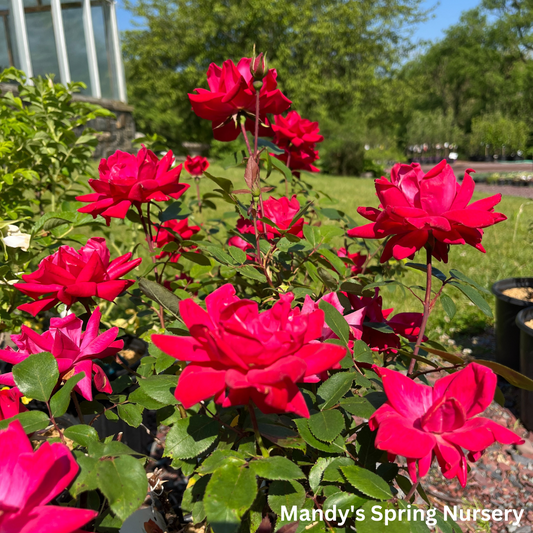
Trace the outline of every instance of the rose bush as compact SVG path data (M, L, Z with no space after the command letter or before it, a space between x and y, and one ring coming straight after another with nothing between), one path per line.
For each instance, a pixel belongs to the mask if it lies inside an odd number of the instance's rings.
M498 196L469 204L475 186L468 171L460 186L445 161L426 174L416 164L393 166L391 177L375 180L380 206L359 208L372 223L361 227L306 179L305 170L312 171L321 137L318 126L293 111L282 117L290 102L277 87L276 73L262 55L208 67L208 87L189 95L194 113L212 122L214 137L228 142L242 135L243 148L229 158L226 165L242 169L242 184L210 173L206 161L188 159L185 166L198 185L195 199L179 180L181 169L170 152L161 157L143 147L136 156L119 152L100 162L98 179L88 180L74 215L68 209L38 213L21 250L20 270L7 280L13 296L2 318L15 346L0 349L0 383L8 386L0 395L0 531L116 531L145 502L160 500L171 531L182 531L186 519L219 533L290 531L299 533L341 530L339 522L315 520L311 510L360 509L370 513L376 502L390 510L431 505L424 493L425 476L435 457L445 477L467 483L467 459L475 462L491 443L519 444L520 436L479 415L498 396L495 371L516 385L532 390L532 382L509 368L446 351L427 326L433 307L453 289L490 314L479 283L452 268L447 274L433 266L433 261L446 261L452 244L471 244L482 251L483 230L506 218L494 210ZM104 433L102 420L126 424L153 437L164 457L146 461L147 448L128 441L130 432ZM179 499L161 481L156 465L174 469L189 480ZM409 313L387 308L387 289L397 287L414 301ZM429 532L424 522L377 524L379 530ZM409 267L425 272L425 287L407 285L402 273ZM134 355L123 347L136 336L146 342L148 352ZM298 524L289 525L281 505L297 510ZM214 183L214 189L200 195L199 176ZM344 527L367 532L351 513ZM424 263L404 262L424 248ZM386 239L382 246L365 245L365 239ZM105 301L95 310L95 296ZM276 178L286 190L280 195ZM154 526L143 521L145 533Z

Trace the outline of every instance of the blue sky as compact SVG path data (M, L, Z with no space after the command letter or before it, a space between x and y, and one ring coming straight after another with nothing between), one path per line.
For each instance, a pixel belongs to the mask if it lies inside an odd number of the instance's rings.
M439 2L436 0L424 0L423 7L427 9L436 6L432 17L426 22L420 25L415 31L415 39L431 40L435 40L441 37L445 29L458 21L462 12L478 5L480 0L442 0ZM123 3L119 0L117 14L119 27L120 31L132 28L132 17L131 13L122 7Z

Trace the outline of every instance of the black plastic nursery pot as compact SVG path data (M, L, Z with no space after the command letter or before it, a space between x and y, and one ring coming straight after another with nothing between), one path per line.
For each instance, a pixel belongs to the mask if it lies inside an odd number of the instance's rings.
M533 380L533 329L526 324L528 321L533 320L533 306L519 312L516 318L516 324L520 331L520 372ZM529 430L533 430L533 392L521 389L521 419L525 427Z
M506 289L527 287L533 289L533 278L509 278L494 283L491 290L496 297L496 311L495 315L496 327L496 358L497 362L519 371L520 365L520 331L515 322L517 314L524 309L533 306L533 302L521 300L507 296L503 293Z

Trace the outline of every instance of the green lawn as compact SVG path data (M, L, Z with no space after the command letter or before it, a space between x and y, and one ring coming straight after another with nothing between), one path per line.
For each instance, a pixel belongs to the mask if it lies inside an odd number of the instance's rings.
M494 282L502 278L532 275L530 271L533 262L533 236L528 228L533 224L533 202L523 198L507 196L503 198L497 209L507 216L508 220L486 230L483 243L488 253L484 254L469 246L453 246L449 258L449 263L437 266L446 273L449 268L456 268L489 289ZM379 202L375 194L373 179L320 176L305 177L315 188L325 192L337 200L336 207L350 215L358 222L365 223L364 219L357 214L357 206L377 206ZM477 334L493 322L479 311L457 289L449 288L446 292L456 301L457 313L451 324L439 303L430 319L430 327L439 328L452 336L470 335ZM386 307L393 307L398 311L421 311L421 304L412 297L405 297L400 289L390 291L386 289L383 294ZM232 179L236 188L244 187L241 169L232 169L225 171L216 165L211 165L210 172L214 175ZM410 269L402 281L409 285L424 285L426 274ZM200 222L207 222L213 215L213 211L207 211L202 214ZM202 179L202 191L213 188L212 182ZM268 180L273 185L279 184L279 175L275 174ZM415 257L415 261L424 262L423 253ZM473 199L479 199L489 195L476 193ZM489 302L494 309L494 297L487 296ZM280 187L277 192L284 195L284 187ZM516 226L518 214L522 211Z

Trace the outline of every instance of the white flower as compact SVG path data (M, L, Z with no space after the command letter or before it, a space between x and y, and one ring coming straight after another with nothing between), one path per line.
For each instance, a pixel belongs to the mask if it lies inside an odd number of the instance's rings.
M28 250L30 244L31 236L30 234L22 233L18 227L14 225L8 225L6 235L2 239L3 243L7 246L13 248L20 248L24 251Z

